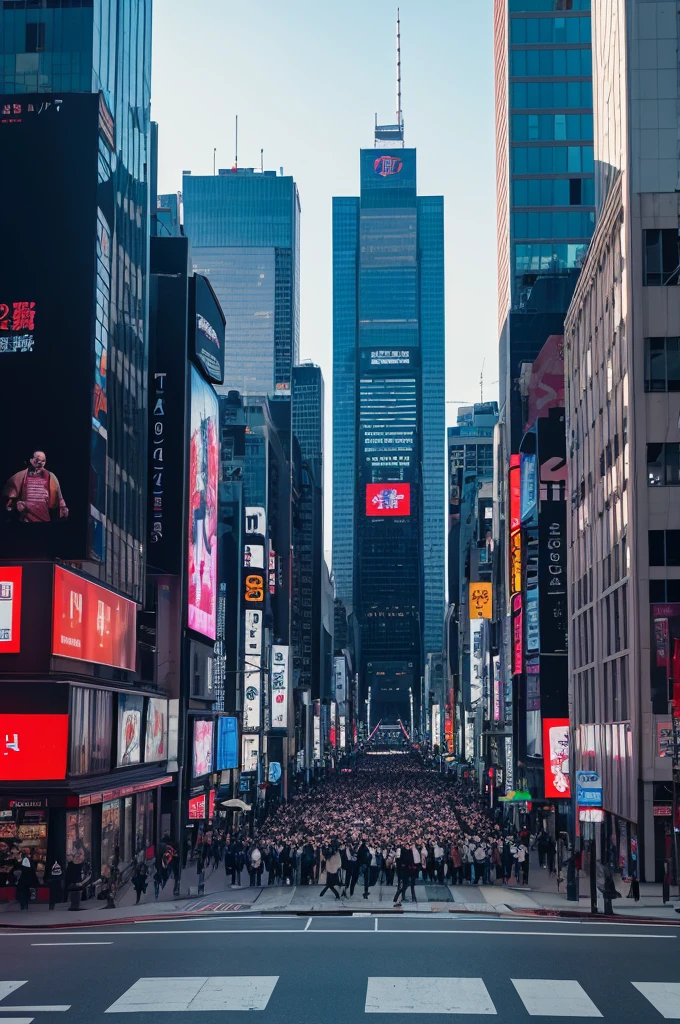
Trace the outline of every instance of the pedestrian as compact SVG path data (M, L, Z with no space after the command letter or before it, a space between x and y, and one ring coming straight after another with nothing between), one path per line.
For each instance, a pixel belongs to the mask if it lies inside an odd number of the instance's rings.
M17 884L17 894L21 910L28 910L31 894L31 889L37 888L38 884L37 876L28 856L24 855L20 864L20 875Z
M251 887L260 887L263 869L262 855L256 843L250 850L249 859L249 867L250 883Z
M339 884L339 872L342 866L342 859L340 853L333 848L326 860L326 884L319 894L322 898L328 889L330 889L338 902L341 898L335 886Z
M140 904L141 895L147 891L147 886L148 870L145 862L141 862L136 865L131 879L132 885L136 893L136 904Z
M63 882L64 882L61 864L56 858L50 872L49 891L49 910L54 910L56 904L63 902Z
M356 884L362 876L364 880L364 889L363 898L368 899L369 895L371 854L364 838L362 840L356 855L356 859L350 887L350 897L353 896Z

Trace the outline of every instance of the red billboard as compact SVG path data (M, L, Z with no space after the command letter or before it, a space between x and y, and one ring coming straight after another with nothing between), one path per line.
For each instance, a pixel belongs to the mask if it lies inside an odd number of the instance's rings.
M54 576L52 654L88 662L134 671L136 658L136 603L60 567L55 565Z
M571 794L570 779L570 749L569 718L545 718L543 722L543 743L545 794L545 799L556 798L570 798Z
M366 516L409 516L411 511L410 500L410 483L389 483L385 484L366 484Z
M206 797L204 793L203 795L190 798L188 802L188 814L189 820L198 820L205 819L206 815Z
M0 570L0 654L20 652L20 628L22 581L22 568L18 566L2 566Z
M61 780L66 779L68 738L68 714L0 714L0 777L4 781Z

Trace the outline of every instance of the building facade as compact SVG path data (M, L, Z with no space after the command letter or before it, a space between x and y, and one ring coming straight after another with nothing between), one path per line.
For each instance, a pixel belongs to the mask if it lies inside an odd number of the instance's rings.
M356 613L361 635L360 671L363 687L408 714L409 689L419 694L426 652L442 650L444 603L444 320L443 199L417 196L415 149L362 150L360 198L334 198L334 454L333 555L336 592L348 611Z
M238 389L245 396L291 395L292 367L299 362L299 232L300 202L297 187L291 176L277 175L275 171L255 172L253 167L219 171L216 176L196 176L184 172L182 187L185 232L191 241L194 269L209 279L227 316L225 367L225 387Z
M595 770L602 776L604 820L595 837L604 860L615 847L619 867L649 881L662 881L665 861L671 857L674 745L670 702L680 643L680 505L675 499L678 474L680 383L677 354L680 331L678 224L677 62L678 30L675 3L640 0L607 0L599 5L593 20L597 229L568 314L565 332L567 438L569 449L569 661L576 767Z

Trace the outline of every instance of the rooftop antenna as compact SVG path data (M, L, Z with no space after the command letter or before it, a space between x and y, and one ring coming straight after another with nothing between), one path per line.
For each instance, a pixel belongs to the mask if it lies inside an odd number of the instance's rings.
M263 173L264 169L264 162L263 153L264 151L262 147L261 149L261 173Z
M215 177L216 173L216 147L214 147L213 152L213 174Z
M480 374L480 402L482 403L484 402L483 395L483 374L485 362L485 358L484 357Z
M396 55L397 77L397 104L396 115L397 125L401 132L401 137L402 147L404 146L403 127L402 102L401 62L401 47L400 24L400 11L397 7L396 34Z

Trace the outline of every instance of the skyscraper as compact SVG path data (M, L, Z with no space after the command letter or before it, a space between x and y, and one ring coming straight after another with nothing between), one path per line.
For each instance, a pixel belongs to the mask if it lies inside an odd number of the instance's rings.
M237 388L242 394L260 396L291 395L292 368L299 360L299 226L300 204L297 186L291 176L277 175L275 171L255 172L252 167L221 171L215 176L194 176L185 171L183 178L184 229L191 242L194 270L208 277L227 317L224 390Z
M337 595L359 620L361 639L361 673L363 685L371 688L372 699L408 718L408 687L418 694L426 653L442 650L444 599L444 293L443 198L417 196L415 149L382 147L385 129L376 128L376 148L360 151L360 197L333 199L334 328L334 447L333 560ZM398 114L399 136L403 141L403 125Z

